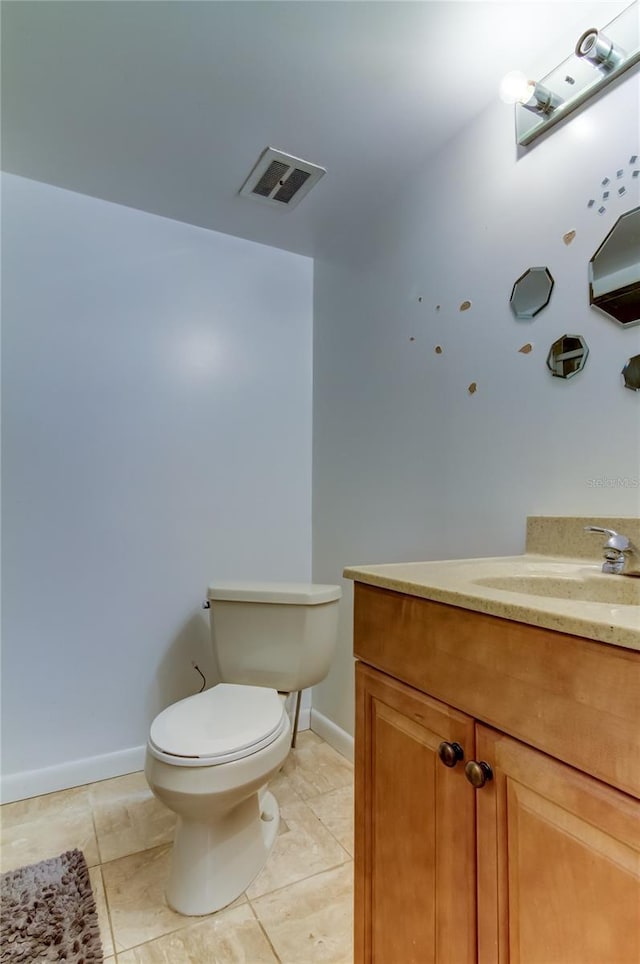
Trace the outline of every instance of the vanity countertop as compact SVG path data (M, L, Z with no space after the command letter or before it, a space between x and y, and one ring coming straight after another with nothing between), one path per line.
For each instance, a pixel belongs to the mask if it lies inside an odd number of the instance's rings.
M463 608L640 651L640 578L622 575L603 574L597 561L598 545L593 546L592 535L582 533L582 522L606 525L605 521L588 519L564 520L533 517L527 520L527 551L524 555L347 567L343 575L356 581ZM577 541L570 545L573 555L563 556L549 550L555 549L553 533L557 533L560 521L571 530L578 531ZM638 520L614 520L622 532L631 528L634 536ZM540 535L547 532L549 539Z
M601 574L599 565L585 565L585 560L528 554L520 556L405 563L345 568L344 576L353 580L475 611L588 638L640 651L640 578ZM612 603L572 597L568 594L575 592L581 596L589 586L594 588L594 596L606 579L605 587L620 586L622 590L629 589L630 601ZM567 595L560 597L520 591L517 587L539 579L541 592L554 578L565 584ZM513 579L514 589L498 588L480 583ZM635 605L631 599L632 593L636 598Z

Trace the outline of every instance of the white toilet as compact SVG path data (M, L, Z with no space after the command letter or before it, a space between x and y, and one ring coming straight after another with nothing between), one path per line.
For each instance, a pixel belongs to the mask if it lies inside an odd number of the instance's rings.
M279 818L278 804L265 786L286 760L291 741L291 728L284 704L286 692L301 691L326 677L336 645L340 587L332 585L283 583L218 583L209 587L208 598L213 648L222 682L203 692L182 700L161 712L152 723L146 751L145 776L156 797L178 816L166 897L171 907L185 915L206 915L227 905L241 894L264 866L277 834Z

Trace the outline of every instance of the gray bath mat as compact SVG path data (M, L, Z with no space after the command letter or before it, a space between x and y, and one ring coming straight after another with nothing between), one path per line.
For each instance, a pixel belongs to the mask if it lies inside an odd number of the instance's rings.
M47 964L51 962L64 962L68 964L102 964L103 957L96 910L85 858L80 850L71 850L57 857L0 875L0 964Z

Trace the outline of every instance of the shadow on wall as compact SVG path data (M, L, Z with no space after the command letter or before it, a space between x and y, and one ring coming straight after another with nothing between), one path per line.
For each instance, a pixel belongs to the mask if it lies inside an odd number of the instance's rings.
M212 648L208 615L199 613L193 615L185 624L169 645L158 665L152 685L149 689L145 707L148 720L150 723L160 711L175 702L199 692L203 685L202 677L193 664L198 666L205 678L207 688L220 681Z

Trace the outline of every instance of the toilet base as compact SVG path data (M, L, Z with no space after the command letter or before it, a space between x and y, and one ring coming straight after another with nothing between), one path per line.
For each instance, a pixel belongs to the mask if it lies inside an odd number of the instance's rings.
M231 811L209 822L195 821L178 816L166 896L169 904L178 913L189 916L207 915L223 908L240 896L264 866L276 838L279 824L279 808L273 793L263 790L251 795Z

